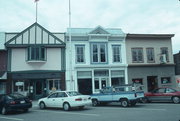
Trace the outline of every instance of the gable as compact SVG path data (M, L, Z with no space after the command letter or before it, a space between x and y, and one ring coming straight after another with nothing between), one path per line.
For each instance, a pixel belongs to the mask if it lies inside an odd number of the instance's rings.
M90 32L88 33L91 34L110 34L110 33L100 26L97 27Z
M18 47L32 45L57 45L55 46L59 45L64 46L65 44L64 42L55 36L50 32L37 23L32 24L30 27L29 27L18 34L5 43L6 46L9 47Z

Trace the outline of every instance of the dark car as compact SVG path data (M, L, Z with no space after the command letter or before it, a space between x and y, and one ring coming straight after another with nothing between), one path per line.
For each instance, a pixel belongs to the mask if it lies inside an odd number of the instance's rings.
M5 115L6 114L10 111L23 110L24 112L28 112L26 111L30 110L28 109L32 107L32 101L26 97L18 93L14 93L10 94L1 94L0 97L0 113Z
M145 93L145 96L142 101L145 102L172 102L178 104L176 103L180 103L180 91L178 91L172 88L166 87L161 87L163 88L158 88L154 90L151 92Z

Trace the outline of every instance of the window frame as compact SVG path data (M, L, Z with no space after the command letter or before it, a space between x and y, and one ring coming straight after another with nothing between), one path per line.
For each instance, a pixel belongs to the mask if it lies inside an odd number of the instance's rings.
M163 54L167 55L166 56L166 61L169 62L169 54L168 47L161 47L160 49L160 53ZM162 52L165 51L162 49L165 49L166 53Z
M122 59L121 54L122 56L121 51L121 45L112 45L112 62L115 63L122 63ZM118 47L119 53L120 54L115 54L114 48L117 47ZM115 61L115 56L118 56L119 57L119 61Z
M148 48L146 48L147 61L147 63L155 63L155 57L154 48L150 47ZM149 60L148 56L149 57L148 49L149 50L153 51L152 52L152 55L149 55L153 57L153 60Z
M108 43L104 43L102 42L100 43L93 43L89 44L92 45L90 47L91 49L90 53L91 51L91 63L94 64L104 64L108 63L108 56L107 58L108 54L107 51L108 53L107 44ZM94 57L93 59L94 56L94 50L93 52L94 49L93 48L95 44L97 47L97 53L96 52L95 54L97 54L97 61L98 62L94 62ZM101 59L102 55L103 53L105 57L105 62L104 62L101 60L102 58ZM102 44L104 47L104 53L101 52L101 48Z
M131 48L132 61L134 63L144 63L144 57L143 52L143 48ZM139 50L142 50L142 60L139 60L139 59L136 61L133 60L133 50L136 50L136 54L137 54L136 57L136 59L138 55L139 56L137 53L138 49Z
M47 55L46 57L47 52L47 49L43 46L29 46L27 49L27 61L46 61L47 57L46 59ZM42 55L42 48L43 50L44 48L43 52L44 51ZM31 56L33 56L32 53L34 53L34 57ZM42 57L43 54L44 57ZM37 52L38 50L38 54ZM32 52L33 51L35 52Z
M79 63L77 64L81 63L85 63L86 62L85 59L85 45L75 45L75 55L76 63ZM83 49L83 54L80 56L84 56L81 58L83 58L83 62L78 62L77 47L78 49L78 47L82 47Z

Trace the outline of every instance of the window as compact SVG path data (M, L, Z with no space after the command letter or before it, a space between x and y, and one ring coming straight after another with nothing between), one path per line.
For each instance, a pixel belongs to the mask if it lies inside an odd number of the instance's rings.
M154 55L154 48L148 48L146 49L147 55L147 62L151 63L154 62L155 62Z
M29 47L28 50L28 60L39 60L44 61L45 59L45 48L43 47Z
M162 77L161 79L161 83L164 84L172 83L171 82L170 77Z
M107 54L106 50L107 52L106 48L106 44L104 43L94 43L91 45L91 49L92 59L91 61L94 63L106 63L107 61L107 55L105 54Z
M142 63L143 61L143 49L141 48L132 48L132 62Z
M47 98L56 98L57 97L57 93L54 93L52 94Z
M164 53L166 56L166 60L169 61L168 48L167 47L163 47L161 48L161 52L162 56Z
M114 45L112 46L113 52L113 62L121 62L121 46L119 45Z
M76 48L76 62L79 63L85 62L84 57L84 53L85 47L82 45L77 45Z
M60 80L56 79L58 80L55 79L51 79L53 80L48 80L48 89L51 90L61 90L60 87Z

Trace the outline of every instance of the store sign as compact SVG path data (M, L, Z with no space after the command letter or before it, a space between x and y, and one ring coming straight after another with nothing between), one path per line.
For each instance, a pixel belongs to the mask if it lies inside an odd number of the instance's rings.
M24 84L24 82L16 82L15 85L18 86L23 86Z

